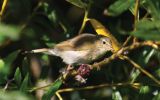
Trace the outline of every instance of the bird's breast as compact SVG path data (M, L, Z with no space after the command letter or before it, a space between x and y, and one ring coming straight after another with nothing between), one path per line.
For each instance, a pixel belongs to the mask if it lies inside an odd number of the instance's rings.
M84 51L63 51L63 52L60 56L66 64L72 64L70 65L75 64L79 64L88 63L88 58L87 60L88 52L90 52L86 50Z

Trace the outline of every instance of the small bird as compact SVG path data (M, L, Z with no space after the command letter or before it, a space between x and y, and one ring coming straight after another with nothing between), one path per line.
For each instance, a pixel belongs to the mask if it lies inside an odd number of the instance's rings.
M69 65L82 64L88 64L92 62L105 55L107 53L105 52L111 51L113 50L111 40L107 37L102 36L98 35L96 35L88 33L84 33L75 37L59 43L57 44L52 48L47 48L37 49L29 51L27 52L30 53L40 53L42 52L51 55L57 56L63 59L63 63L64 62Z

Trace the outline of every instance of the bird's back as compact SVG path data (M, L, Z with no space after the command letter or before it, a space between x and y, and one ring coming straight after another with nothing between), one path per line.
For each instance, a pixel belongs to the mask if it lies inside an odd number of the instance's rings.
M56 47L53 47L62 51L63 51L66 50L64 51L75 50L75 51L82 50L86 50L90 48L93 48L94 46L94 42L98 40L98 37L96 35L87 33L83 33L85 34L81 34L73 38L66 41L60 43L54 46Z

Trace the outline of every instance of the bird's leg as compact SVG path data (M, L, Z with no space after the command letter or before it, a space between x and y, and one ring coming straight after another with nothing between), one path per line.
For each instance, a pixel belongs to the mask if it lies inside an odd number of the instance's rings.
M96 66L97 71L98 71L102 68L99 66L100 65ZM97 62L94 62L95 65Z
M70 72L73 68L73 66L71 65L67 65L66 68L63 68L59 71L62 75L63 79L67 79L66 78L68 74L69 72L70 74Z

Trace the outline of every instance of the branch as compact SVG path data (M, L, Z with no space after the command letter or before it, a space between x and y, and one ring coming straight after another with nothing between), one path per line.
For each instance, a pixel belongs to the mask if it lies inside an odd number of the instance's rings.
M138 69L143 73L153 80L154 81L159 85L160 85L160 80L157 79L151 74L145 70L139 65L132 60L128 57L127 56L123 56L123 58L124 58L131 63L134 67Z
M113 55L108 58L104 59L104 60L99 62L92 65L92 67L98 67L98 68L104 65L108 64L108 63L116 58L121 57L119 56L124 55L124 53L132 50L137 48L145 46L149 46L153 48L158 49L159 44L154 43L156 42L149 41L146 41L142 42L137 42L133 44L130 46L124 47L117 52L113 54L111 54Z
M126 82L124 83L119 83L107 84L103 84L92 86L88 86L80 88L69 88L61 89L57 91L56 90L56 94L59 100L63 100L60 94L60 93L69 92L76 91L89 90L101 88L106 87L115 87L126 86L139 87L141 86L141 83L130 83Z

